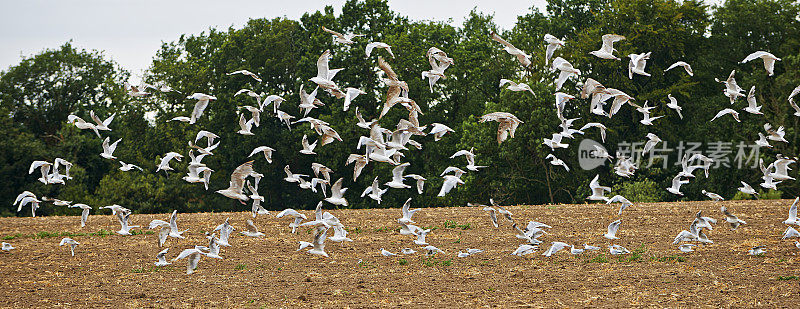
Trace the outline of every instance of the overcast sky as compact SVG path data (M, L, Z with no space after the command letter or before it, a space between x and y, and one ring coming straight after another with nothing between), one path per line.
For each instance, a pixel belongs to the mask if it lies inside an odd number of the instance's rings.
M326 5L332 5L338 15L345 0L322 1L308 0L251 0L140 0L136 1L122 0L2 0L3 9L0 13L0 71L19 62L21 55L29 56L47 48L56 48L71 39L74 45L81 48L100 50L137 76L150 65L152 57L163 42L175 41L181 34L195 34L210 28L241 27L250 18L270 18L282 16L297 20L304 12L321 10ZM495 15L495 21L501 28L510 29L514 24L518 15L526 14L533 5L544 10L546 0L475 0L469 1L453 0L449 1L431 0L390 0L389 4L393 10L414 20L447 20L452 18L454 25L460 25L467 14L475 7L482 12Z

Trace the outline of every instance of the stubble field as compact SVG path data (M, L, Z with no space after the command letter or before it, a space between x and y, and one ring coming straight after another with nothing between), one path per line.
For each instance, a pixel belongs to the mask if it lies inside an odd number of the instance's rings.
M413 217L419 226L435 228L426 240L447 253L428 257L419 252L410 256L384 257L379 254L381 247L396 253L407 247L418 249L409 237L398 234L400 209L352 210L328 210L342 220L354 242L343 244L325 241L329 259L295 251L299 240L311 241L314 232L302 228L292 235L288 219L260 215L255 221L266 237L231 236L231 247L222 247L223 260L203 258L195 274L185 275L185 259L163 268L153 266L158 248L157 235L145 233L126 237L97 231L120 229L116 219L108 215L91 215L86 228L80 228L79 217L0 218L0 236L18 249L0 253L0 283L4 296L0 298L0 307L113 307L117 308L166 307L415 307L696 307L794 307L800 299L800 274L794 241L780 239L791 200L694 202L638 204L623 212L617 243L635 252L625 256L610 256L606 247L611 243L602 237L607 225L618 218L614 207L599 204L514 206L508 208L522 226L531 219L553 226L541 239L545 242L537 253L521 257L509 255L520 243L507 221L500 219L500 228L493 227L486 213L477 208L425 208ZM188 230L186 239L170 238L164 246L170 248L167 258L173 259L181 250L208 243L204 235L227 218L240 232L250 213L229 213L178 214L178 228ZM697 210L721 220L721 204L749 223L732 232L723 220L707 233L713 244L698 247L695 253L683 254L671 242L676 234L687 228ZM578 245L589 244L602 247L602 251L573 256L566 249L547 259L541 255L553 240ZM132 215L133 224L145 226L153 219L168 220L168 214ZM81 243L72 258L67 247L57 246L65 234ZM746 250L755 245L766 245L766 255L749 257ZM455 257L457 252L476 247L486 251L464 258Z

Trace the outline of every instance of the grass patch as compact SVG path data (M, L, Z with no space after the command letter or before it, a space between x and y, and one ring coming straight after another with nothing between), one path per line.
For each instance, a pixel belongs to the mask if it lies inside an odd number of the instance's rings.
M796 280L800 280L800 277L793 275L791 276L780 276L776 279L779 281L787 281Z
M471 229L471 224L467 223L468 224L458 224L457 222L448 220L444 222L444 228L449 228L453 229L460 228L460 229L465 230Z
M245 264L238 264L233 268L236 270L243 270L247 269L247 265Z
M357 227L353 229L352 228L349 232L357 235L363 232L361 228Z
M174 269L173 267L169 266L164 266L160 267L154 266L144 267L138 266L140 267L135 267L131 269L130 273L148 273L164 271L170 271Z
M452 266L453 262L450 260L440 261L429 258L427 259L422 261L424 267L432 267L440 265L445 266Z
M4 240L12 240L16 238L23 237L23 235L19 233L16 233L18 234L4 236L3 239Z
M133 235L150 235L154 234L154 231L148 231L136 230L132 230L131 233Z
M461 239L460 238L456 240L452 242L452 243L456 244L461 243Z
M594 257L588 260L587 259L587 263L608 263L609 261L609 260L605 255L601 254L599 255Z
M408 264L408 261L405 259L401 259L398 261L399 265L403 266Z
M685 262L686 258L682 256L672 255L671 256L655 257L650 257L650 261L654 261L666 263L669 262Z

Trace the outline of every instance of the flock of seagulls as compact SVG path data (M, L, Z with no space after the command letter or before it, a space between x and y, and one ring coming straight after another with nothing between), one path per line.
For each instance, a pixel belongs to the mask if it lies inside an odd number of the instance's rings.
M347 165L353 165L353 182L357 179L367 165L387 164L393 166L391 178L385 183L380 175L360 194L380 204L387 190L411 190L424 195L426 178L416 174L406 174L412 164L402 161L411 146L419 152L424 146L413 139L432 135L435 143L455 130L439 122L421 126L418 117L424 113L410 94L408 84L399 77L384 57L379 54L376 61L387 91L378 118L367 121L356 106L354 113L360 128L366 131L358 140L357 153L347 155ZM343 99L342 109L346 112L364 90L338 85L333 79L343 68L330 69L331 51L326 49L316 62L317 74L309 79L316 87L308 94L302 84L299 90L301 117L279 110L284 98L243 88L235 94L255 99L256 104L243 106L238 118L240 129L236 133L250 137L270 112L291 131L293 125L307 123L318 136L312 143L307 133L301 138L302 149L293 150L305 156L314 156L319 148L342 140L338 132L325 121L310 116L314 110L326 104L319 97L324 91L332 100ZM311 228L314 232L310 242L300 241L298 250L328 258L325 241L352 242L342 221L324 209L325 203L340 207L348 207L344 175L333 181L336 172L320 163L312 163L308 175L292 172L307 168L285 166L286 182L297 184L299 188L322 194L312 217L293 209L285 209L274 217L292 219L288 226L294 234L298 228ZM597 129L605 142L606 126L599 122L588 122L579 129L573 129L575 119L566 118L565 107L578 97L560 91L568 80L580 78L582 71L560 56L551 59L567 42L548 34L543 37L546 44L545 63L550 63L555 79L555 112L560 121L559 130L541 143L554 150L545 158L554 166L562 166L567 173L571 168L555 155L555 150L569 148L568 140L590 129ZM246 229L239 233L247 237L263 237L254 220L270 213L261 205L265 198L258 193L259 181L266 176L253 170L253 162L263 156L267 163L272 163L272 154L280 150L264 145L253 149L248 158L254 159L240 165L231 173L229 186L214 192L245 205L251 201L252 218L245 221ZM641 125L651 126L665 115L651 116L654 106L634 104L634 97L587 77L580 88L580 99L590 99L590 113L611 118L627 104L642 114ZM510 254L522 256L536 252L543 241L539 239L552 226L536 221L518 222L509 210L490 199L490 205L471 203L467 205L486 211L493 226L498 228L506 220L511 231L522 243ZM190 183L201 183L208 191L210 175L215 171L201 161L219 147L218 135L201 129L189 144L187 174L182 179ZM226 220L205 236L209 241L181 251L171 262L187 258L187 275L195 271L202 257L222 259L222 247L231 247L229 240L236 228ZM421 209L410 209L412 197L405 202L397 220L400 234L410 236L408 246L397 250L398 254L407 255L422 251L429 255L446 253L428 242L426 238L433 230L418 227L412 217ZM614 243L619 237L623 213L635 204L621 195L606 197L613 189L601 185L598 174L590 183L591 195L586 199L619 205L618 218L609 224L603 237L610 241L608 252L613 255L631 253L628 249ZM477 165L475 149L456 151L450 158L455 163L466 161L465 170L451 165L439 175L444 179L437 196L445 196L464 182L461 177L468 173L479 173L486 166ZM681 231L673 241L681 252L693 252L699 244L713 243L703 231L712 229L717 220L698 212L687 229ZM73 164L57 157L53 162L33 161L28 174L40 171L39 181L45 184L63 184L71 178L68 173ZM683 157L681 171L666 191L682 196L681 187L695 177L694 171L703 169L706 177L713 160L699 154ZM429 81L430 92L439 80L447 78L445 71L456 62L439 48L431 47L425 55L432 68L420 74ZM479 122L497 122L496 141L500 144L514 136L517 129L524 122L511 113L496 111L480 116ZM81 226L86 226L92 206L43 197L39 199L34 193L25 190L14 202L21 209L29 204L34 217L41 202L82 209ZM765 188L773 188L782 181L795 179L787 174L796 160L778 154L777 160L766 166L760 162ZM170 238L183 239L187 230L178 230L176 209L167 220L152 220L147 228L158 229L159 248ZM205 111L217 97L197 92L185 98L196 101L190 115L174 117L170 120L196 125ZM101 131L110 131L115 113L103 120L90 110L91 123L71 114L67 120L81 130L91 130L101 139ZM622 61L613 45L627 38L614 34L602 35L602 48L588 53L604 61ZM628 74L629 79L650 77L646 67L647 61L657 56L650 52L629 55ZM141 167L118 160L114 153L121 140L112 141L105 136L100 157L119 161L122 172L145 172ZM132 210L115 204L98 208L110 209L120 223L119 235L132 235ZM531 56L493 32L489 37L498 43L524 67L531 66ZM543 254L547 258L568 247L573 255L602 249L596 246L585 244L578 246L554 240ZM146 91L179 92L166 85L128 85L124 86L131 97L144 98L154 94ZM745 97L743 89L736 82L734 69L726 80L716 80L725 86L722 92L734 104L738 98ZM786 142L784 127L775 128L767 122L757 144L769 148L769 141ZM638 168L631 158L616 155L614 173L624 178L632 176ZM379 121L398 104L409 114L397 123L394 130L382 127ZM781 60L768 52L760 51L747 56L741 63L761 58L768 73L772 77L775 63ZM172 172L171 162L184 160L184 155L169 151L160 158L155 172ZM368 42L364 53L369 60L376 52L395 58L390 45L382 42ZM331 34L335 43L349 47L362 35L341 33L322 27L323 31ZM534 93L529 85L502 78L498 85L510 91ZM762 116L752 87L747 97L745 112ZM733 230L746 223L723 206L720 211ZM231 78L246 78L261 84L261 77L247 69L226 73ZM662 141L656 134L647 133L643 154L647 153ZM739 123L739 112L727 107L714 116L711 121L730 115ZM799 225L796 199L790 210L786 225ZM682 108L670 93L666 106L682 118ZM167 259L168 247L156 254L156 266L171 265ZM666 70L682 67L688 75L694 76L689 63L678 61ZM72 256L80 242L65 237L59 245L69 245ZM596 145L594 155L613 162L615 158ZM481 253L481 249L468 248L456 254L462 258ZM787 99L800 117L800 109L792 100L800 91L798 86ZM757 192L743 181L740 192L756 196ZM798 231L789 226L782 238L800 237ZM703 190L703 194L715 201L725 200L720 195ZM389 257L398 255L381 247L380 255ZM762 254L765 248L755 246L749 254ZM1 248L6 251L14 249L11 244L3 243Z

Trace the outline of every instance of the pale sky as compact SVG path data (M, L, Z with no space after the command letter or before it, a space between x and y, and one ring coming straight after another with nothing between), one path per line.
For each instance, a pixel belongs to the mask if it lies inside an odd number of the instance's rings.
M298 19L303 13L321 10L327 5L332 5L338 15L345 0L320 1L308 0L249 0L136 0L0 0L3 9L0 13L0 72L19 62L21 55L30 56L46 48L56 48L71 39L76 47L99 50L135 75L140 75L148 66L162 42L176 41L181 34L197 34L212 27L225 29L230 26L240 29L249 19L285 16L291 19ZM527 14L533 5L544 11L546 0L389 0L391 9L414 20L453 20L453 25L460 25L473 7L482 13L494 14L496 23L502 28L509 29L514 25L517 16Z

